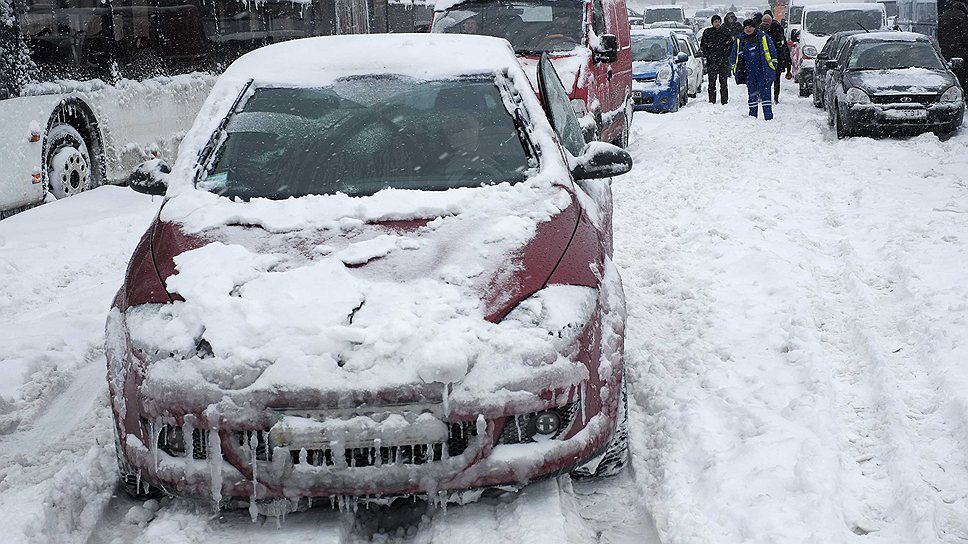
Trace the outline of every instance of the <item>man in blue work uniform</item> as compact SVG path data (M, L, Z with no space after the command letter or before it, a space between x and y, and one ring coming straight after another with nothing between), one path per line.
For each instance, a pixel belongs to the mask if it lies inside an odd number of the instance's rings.
M777 52L772 40L764 33L756 27L753 20L747 19L743 24L743 34L733 40L730 52L731 70L738 84L746 84L749 97L749 115L755 118L758 114L758 106L761 101L765 120L771 120L773 115L770 89L775 78L777 66Z

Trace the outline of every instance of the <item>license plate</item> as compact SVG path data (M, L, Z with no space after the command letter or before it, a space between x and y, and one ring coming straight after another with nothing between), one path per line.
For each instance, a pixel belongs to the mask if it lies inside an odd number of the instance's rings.
M927 110L892 110L887 112L887 117L895 119L912 120L927 120Z

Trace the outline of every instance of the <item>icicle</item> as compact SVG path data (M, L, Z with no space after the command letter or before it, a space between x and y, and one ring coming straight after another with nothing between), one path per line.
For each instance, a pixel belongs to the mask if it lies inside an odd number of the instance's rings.
M373 451L373 458L372 465L378 467L382 466L382 456L381 452L382 440L381 438L374 439L372 451Z
M150 446L153 462L154 471L157 473L159 460L158 459L158 443L160 439L160 426L158 420L149 423L149 432L151 436L151 442Z
M255 431L246 434L247 445L250 451L251 464L252 470L252 482L253 488L250 496L249 513L253 522L257 521L258 517L257 496L257 456L258 436ZM256 437L256 441L253 445L252 438L254 434Z
M185 446L186 458L191 459L194 457L194 440L193 438L194 428L192 424L188 422L188 418L186 418L183 428L183 442Z
M300 464L306 465L308 462L308 453L306 449L305 448L301 448L299 454L299 460Z
M217 427L207 431L208 437L207 439L209 451L209 466L211 485L211 495L214 502L214 507L216 511L220 508L221 499L222 475L221 466L222 462L221 441Z
M579 405L581 416L581 420L583 425L587 423L586 394L587 382L582 381L580 385L580 392Z
M519 416L512 416L514 419L515 426L517 433L518 437L518 443L519 443L523 442L523 438L522 434L521 427L518 417Z
M443 408L445 419L448 419L450 415L449 402L451 383L444 383L442 400L443 404Z

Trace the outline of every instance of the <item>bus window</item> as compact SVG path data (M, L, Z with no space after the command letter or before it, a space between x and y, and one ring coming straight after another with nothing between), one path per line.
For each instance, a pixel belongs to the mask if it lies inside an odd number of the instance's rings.
M160 57L164 60L169 73L206 69L207 52L211 49L203 22L203 8L194 0L161 0L158 5L156 18L158 34L157 46Z
M315 35L313 21L314 10L311 4L293 2L288 0L276 0L261 4L264 8L269 30L269 39L272 43L293 39L307 37Z
M103 76L110 54L112 37L110 9L96 0L26 0L19 22L21 31L33 59L52 77L66 77L78 79Z
M164 66L158 51L158 37L155 25L155 9L153 0L114 0L113 8L115 35L118 41L119 49L118 61L124 77L132 79L147 78L165 74Z

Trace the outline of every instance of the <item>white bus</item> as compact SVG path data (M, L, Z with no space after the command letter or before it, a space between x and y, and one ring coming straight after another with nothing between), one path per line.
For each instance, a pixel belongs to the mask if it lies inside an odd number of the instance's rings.
M123 183L136 165L149 158L173 159L181 137L191 124L217 73L240 55L262 45L306 36L368 32L413 31L428 24L430 8L419 0L0 0L0 219L40 203L51 196L59 199L105 183Z

